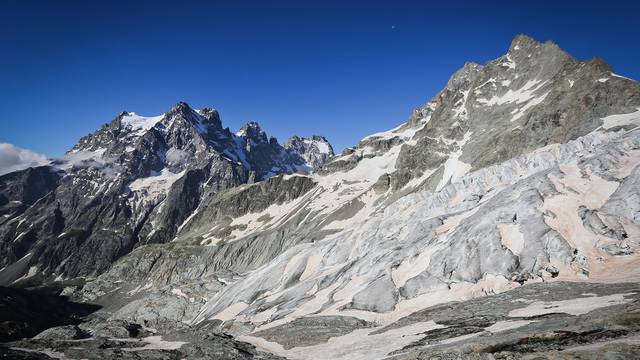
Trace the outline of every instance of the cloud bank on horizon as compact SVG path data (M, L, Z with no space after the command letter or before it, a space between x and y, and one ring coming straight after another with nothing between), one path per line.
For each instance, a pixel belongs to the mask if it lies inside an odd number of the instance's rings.
M51 161L45 155L34 152L30 150L21 148L9 143L4 143L0 142L0 175L27 168L36 166L45 165Z

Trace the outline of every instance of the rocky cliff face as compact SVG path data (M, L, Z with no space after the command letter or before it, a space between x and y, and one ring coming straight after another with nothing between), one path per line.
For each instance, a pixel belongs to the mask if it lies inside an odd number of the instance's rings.
M526 36L515 37L506 55L482 65L468 63L451 77L445 88L395 129L370 135L336 157L324 137L292 138L283 146L270 139L256 123L249 123L234 135L220 127L216 113L210 110L177 115L191 130L171 131L171 121L125 115L81 142L68 156L76 158L71 179L63 161L47 180L36 182L42 197L20 205L6 205L22 196L16 179L27 182L28 173L2 177L5 214L5 243L25 244L23 259L11 258L1 276L21 267L23 275L36 252L41 235L64 233L73 222L66 216L69 203L96 203L103 213L82 217L96 220L95 230L119 224L118 230L136 235L135 245L104 265L108 270L82 286L69 286L63 291L79 301L101 304L104 323L136 323L173 335L185 322L195 329L223 331L264 350L292 359L408 359L433 356L460 358L519 358L531 352L552 356L558 349L579 357L584 344L607 340L616 346L592 344L597 352L623 357L637 350L627 339L640 334L640 323L628 314L637 313L640 233L640 85L617 74L602 60L578 61L551 42L540 43ZM105 156L116 139L130 139L152 122L153 132L135 139L146 155L141 160ZM114 190L107 202L91 181L80 180L92 176L113 177L104 188L126 186L132 195ZM73 246L113 244L92 232ZM124 221L143 214L126 208L132 200L148 213L134 227ZM71 195L65 203L51 197L62 189ZM171 162L168 149L180 149L180 161ZM309 174L292 174L312 166L317 168ZM155 132L174 135L155 141ZM32 227L35 235L14 235ZM60 236L60 249L69 247ZM94 194L102 200L83 200ZM17 245L5 245L9 254ZM155 190L170 183L166 192Z
M303 159L313 168L318 168L324 164L328 159L334 156L334 151L327 139L321 136L315 135L309 138L303 138L296 136L289 138L284 147L302 155Z

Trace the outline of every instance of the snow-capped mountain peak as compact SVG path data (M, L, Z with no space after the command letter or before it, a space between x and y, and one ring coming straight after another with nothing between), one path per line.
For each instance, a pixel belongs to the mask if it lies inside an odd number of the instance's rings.
M80 165L53 172L47 167L0 177L1 213L0 279L3 283L65 280L82 276L90 279L76 294L81 299L111 306L110 319L159 327L174 323L178 329L220 329L288 358L421 358L423 352L468 341L484 342L468 348L475 357L478 349L505 348L511 356L530 346L548 346L555 351L593 334L628 335L638 330L623 317L608 332L594 331L595 316L609 317L613 305L633 306L633 294L614 284L620 295L612 299L583 291L575 292L572 299L538 290L534 300L529 288L477 313L481 302L437 306L433 305L517 289L535 282L542 287L559 279L575 283L638 281L640 252L637 190L640 183L640 85L617 75L601 60L578 61L554 44L517 36L506 54L481 65L469 62L452 76L443 90L412 113L408 121L392 129L369 135L337 157L325 137L292 137L282 146L253 121L234 134L220 126L216 110L193 110L181 102L159 118L126 113L80 141L68 155ZM575 330L581 319L569 317L572 312L586 315L582 320L593 321L586 332ZM495 332L513 327L518 329L498 346ZM548 332L548 315L564 325L563 332ZM608 310L596 313L584 305L598 299ZM550 335L538 342L541 329ZM461 309L460 320L451 308ZM529 333L517 338L527 325Z
M99 259L88 263L84 260L92 251L89 246L85 249L77 249L77 254L64 263L41 269L45 273L66 274L70 276L95 273L106 268L114 257L124 251L120 246L126 246L130 250L138 243L165 242L173 237L182 223L195 210L205 194L214 194L229 188L269 178L277 175L311 171L314 165L320 165L330 154L330 145L323 139L313 148L322 150L319 157L310 157L308 149L286 149L273 138L269 139L263 129L255 122L245 125L239 136L222 127L218 112L211 108L196 110L184 102L179 102L165 113L157 116L143 116L133 112L123 112L93 133L83 137L66 155L53 161L50 185L55 186L59 194L51 193L66 219L64 227L85 229L86 233L73 233L84 238L85 243L97 242L109 244ZM63 256L51 254L66 249L59 248L40 251L39 256ZM49 235L43 234L43 240L37 246L43 249L54 243L44 240ZM6 259L25 256L17 247ZM114 235L106 235L103 229L113 229ZM35 219L31 224L36 227L40 226ZM56 230L55 237L65 232Z
M285 144L286 149L299 153L305 161L307 165L313 168L317 168L323 164L335 154L331 145L325 137L316 135L312 135L311 137L307 138L296 136L290 137Z
M132 130L137 130L141 129L144 130L148 130L152 128L166 116L164 114L159 116L149 117L140 116L133 112L126 112L122 114L120 119L121 123L124 128L128 128Z
M264 142L268 141L266 133L262 128L258 122L252 121L242 126L239 131L236 132L236 135L244 138L252 140L255 142Z

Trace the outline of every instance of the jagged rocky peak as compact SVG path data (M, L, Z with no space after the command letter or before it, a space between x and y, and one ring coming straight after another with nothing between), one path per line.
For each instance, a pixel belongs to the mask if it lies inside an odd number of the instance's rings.
M255 173L257 179L265 179L281 173L289 174L298 172L307 173L320 166L333 154L332 147L325 138L318 136L310 138L303 138L296 136L289 140L285 146L281 145L275 137L268 137L266 133L257 122L248 122L235 134L240 141L245 157L250 164L249 169Z
M181 127L175 123L187 125L196 128L199 133L206 133L209 125L220 127L220 121L216 111L208 111L205 117L189 107L185 102L180 102L163 114L155 116L143 116L134 112L124 111L119 114L108 124L106 124L96 131L81 138L79 142L72 148L70 152L84 151L96 151L102 149L106 149L108 154L116 150L122 150L122 145L126 144L130 149L140 137L144 137L153 128L165 130L173 126Z
M466 62L462 68L453 74L447 84L447 88L453 88L457 87L466 82L472 81L483 68L483 66L473 62Z
M640 91L637 83L616 76L596 60L581 62L571 57L551 42L541 43L526 37L518 37L512 46L514 50L483 65L467 63L431 102L417 110L408 124L366 137L351 151L340 154L325 165L317 191L286 209L288 223L278 222L279 229L265 227L264 233L244 231L247 247L237 245L245 255L258 239L273 239L272 234L293 233L300 229L327 230L332 232L312 244L300 243L272 256L272 260L211 297L192 323L214 319L252 327L254 336L286 346L291 339L277 338L282 332L311 329L304 322L324 316L354 316L388 323L402 318L396 326L408 334L416 334L405 322L419 306L516 288L522 284L559 278L578 280L622 279L628 271L628 257L638 248L625 243L624 227L637 229L630 204L622 200L637 183L638 165ZM278 211L258 213L250 219L235 217L232 229L254 226L256 220L278 216ZM362 333L342 339L362 347ZM318 351L326 358L335 341ZM419 320L433 319L431 308ZM299 351L311 349L301 342ZM390 356L386 349L379 358ZM439 321L450 321L450 314ZM420 347L430 340L419 341Z
M435 101L430 100L422 106L414 110L409 119L406 126L413 128L426 122L430 119L430 117L435 109L437 105Z
M510 46L508 52L513 53L517 51L522 51L526 53L531 53L537 48L544 45L553 46L559 49L559 48L554 42L548 41L544 44L527 35L523 34L518 34L513 38Z
M206 119L206 122L212 124L216 128L221 129L222 125L220 117L218 111L212 108L205 107L197 112Z
M586 134L602 124L601 118L609 115L634 112L640 99L637 83L613 73L611 67L599 58L580 62L551 41L540 42L523 34L514 38L505 54L484 64L467 62L451 76L444 88L425 105L415 110L407 122L391 130L370 135L361 140L354 149L335 157L323 166L323 171L347 170L356 166L363 159L386 154L392 149L402 146L394 170L406 180L417 177L426 177L433 172L427 183L444 186L448 178L454 179L470 169L477 169L508 159L546 144L564 142Z
M171 108L170 112L187 112L192 111L192 108L187 103L183 101L179 101L178 103Z
M322 155L314 156L309 149L286 149L254 122L246 124L237 136L222 126L218 112L212 108L193 109L185 102L179 102L163 114L156 116L143 116L127 111L120 113L109 123L83 138L63 157L55 160L52 165L53 173L64 176L48 188L47 201L40 202L28 213L21 207L12 222L0 223L0 238L14 238L22 234L24 238L0 250L0 267L13 263L32 250L34 255L29 259L33 271L46 277L90 275L100 273L118 258L125 255L141 244L166 242L174 237L182 223L196 210L202 199L237 186L279 175L310 171L325 159ZM30 268L20 268L6 278L0 277L0 284L14 281ZM6 188L24 186L22 178L16 178L9 184L0 184L0 193ZM40 193L32 185L30 191ZM50 214L41 218L36 214ZM318 137L316 148L321 148Z
M211 126L218 130L222 128L222 126L219 114L214 108L205 108L198 110L192 108L185 102L180 101L165 115L168 119L174 116L179 116L189 121L193 125L203 132L206 132L208 127Z
M521 60L529 60L529 62L552 61L559 59L567 61L577 62L578 61L554 42L549 40L541 42L529 36L520 33L519 35L515 36L511 43L507 53L502 58L513 58Z
M415 135L416 144L401 151L396 168L421 175L435 170L433 183L437 183L436 176L447 177L452 174L454 180L461 173L461 169L477 169L505 160L550 143L561 143L589 133L602 124L601 118L609 115L632 112L640 101L640 94L637 83L613 74L609 65L598 59L580 62L551 41L542 43L524 35L518 35L513 40L506 54L483 65L467 63L451 77L447 85L432 101L435 105L429 123Z
M317 145L310 148L286 149L278 143L277 139L269 136L258 123L253 121L246 124L234 135L227 128L223 129L219 113L210 107L198 110L192 108L185 102L178 102L165 113L157 116L141 116L133 112L122 112L114 120L97 131L82 138L78 144L72 149L71 153L81 152L83 157L109 159L109 163L116 163L128 169L133 177L145 176L160 171L168 164L173 171L181 171L195 164L200 167L208 163L211 157L221 156L243 166L246 170L254 172L255 179L262 179L282 173L307 172L323 163L330 155L322 141L314 140Z
M295 136L290 137L285 144L285 148L296 152L301 155L305 162L315 168L317 168L324 164L328 159L334 156L334 151L330 143L325 137L317 135L313 135L307 138L303 137Z
M126 111L119 114L111 124L110 128L118 128L124 131L143 133L153 128L168 128L176 124L189 124L201 133L207 133L210 127L217 130L221 130L222 126L219 114L214 108L206 108L199 110L193 109L185 102L180 101L165 113L157 116L142 116L134 112L130 112Z
M256 143L260 143L267 142L268 138L266 132L262 128L258 122L252 121L242 126L240 130L235 134L246 139L251 140Z
M0 177L0 194L10 202L0 209L0 284L34 284L41 274L45 282L84 276L89 282L71 295L113 309L108 321L126 321L163 331L173 326L204 331L220 329L291 357L348 359L360 356L377 359L411 352L425 344L458 348L465 340L474 355L477 349L514 348L514 343L529 344L541 330L564 335L539 346L567 346L567 333L587 339L574 325L584 319L598 323L598 333L638 334L625 318L638 295L628 295L632 285L605 287L587 282L637 281L640 253L638 242L637 192L640 182L640 88L636 82L615 75L602 60L578 61L553 44L518 35L507 54L484 64L465 63L438 95L412 113L410 120L391 130L366 136L357 146L329 159L319 172L306 176L275 176L310 169L316 156L334 152L324 137L292 137L282 146L269 138L256 122L247 124L236 135L227 130L198 132L196 125L218 116L214 111L192 110L180 103L155 123L125 112L119 119L152 126L149 131L133 130L117 122L100 130L95 144L117 144L108 150L122 166L146 175L117 182L100 178L92 168L62 176L47 172L51 179L28 188L41 199L25 199L21 192L27 182L44 174ZM534 303L547 301L562 307L565 303L596 303L608 307L573 318L569 311L549 313ZM452 306L426 307L454 300L515 289L511 293ZM619 314L620 323L601 325L608 314ZM170 167L168 162L185 163L185 159L196 159L186 167ZM200 333L184 340L195 344L204 337ZM465 308L484 314L479 323ZM173 352L189 357L187 344ZM87 328L94 332L103 323L90 323ZM518 331L501 331L515 323ZM551 282L564 279L578 285ZM417 352L407 358L426 357Z

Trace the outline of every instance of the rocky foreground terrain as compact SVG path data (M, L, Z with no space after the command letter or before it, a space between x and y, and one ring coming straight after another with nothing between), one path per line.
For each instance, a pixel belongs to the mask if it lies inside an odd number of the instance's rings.
M519 35L512 42L507 54L483 65L468 63L451 77L445 88L397 128L368 136L336 156L324 137L292 137L282 146L253 122L234 133L223 127L215 109L196 110L181 102L159 117L145 117L126 112L81 141L63 157L46 166L0 176L0 283L3 287L1 307L3 340L0 357L30 359L185 359L640 359L640 84L617 74L601 59L578 61L554 44Z

